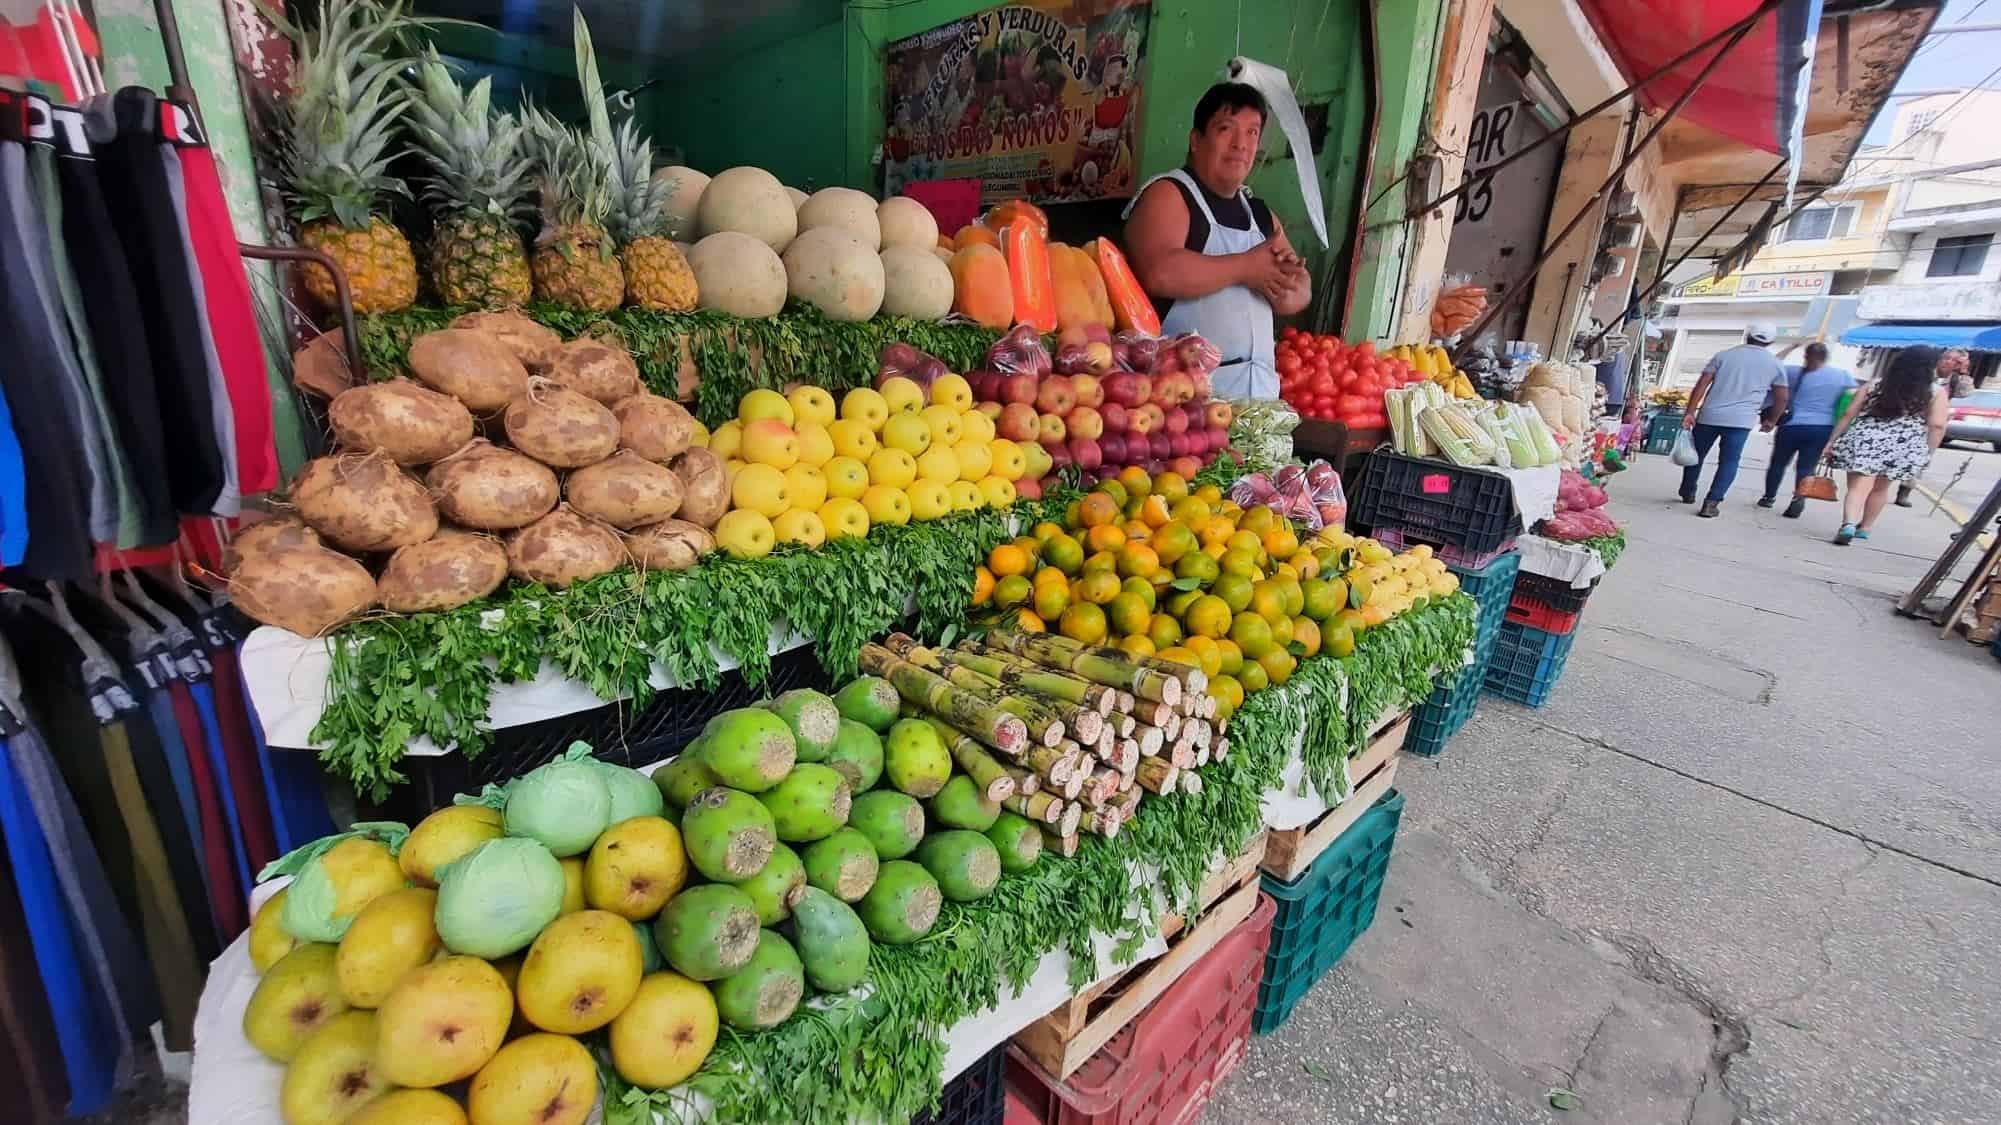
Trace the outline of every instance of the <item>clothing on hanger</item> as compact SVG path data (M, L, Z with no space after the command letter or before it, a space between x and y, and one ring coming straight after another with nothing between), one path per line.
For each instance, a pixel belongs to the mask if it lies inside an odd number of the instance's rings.
M171 210L180 241L181 281L197 309L199 335L210 392L210 424L218 444L224 480L223 488L209 514L235 518L241 511L241 493L234 426L234 416L205 291L187 218L185 179L177 148L154 141L163 167Z
M25 911L9 863L0 862L0 1088L12 1092L26 1111L26 1121L51 1121L63 1115L69 1096L57 1028L33 954Z

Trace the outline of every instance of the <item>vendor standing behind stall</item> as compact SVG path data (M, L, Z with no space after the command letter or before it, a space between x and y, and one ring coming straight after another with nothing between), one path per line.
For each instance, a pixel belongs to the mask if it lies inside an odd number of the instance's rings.
M1199 333L1219 349L1224 362L1211 378L1216 397L1231 399L1277 399L1274 317L1303 311L1310 299L1310 276L1269 207L1253 199L1243 185L1252 169L1268 114L1263 97L1248 85L1225 83L1210 87L1194 111L1187 166L1150 179L1126 213L1125 241L1137 278L1156 302L1167 301L1162 334Z

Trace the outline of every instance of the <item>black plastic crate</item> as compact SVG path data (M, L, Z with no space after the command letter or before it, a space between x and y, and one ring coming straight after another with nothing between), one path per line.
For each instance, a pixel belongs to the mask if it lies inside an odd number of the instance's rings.
M1459 466L1446 461L1410 457L1382 449L1367 458L1351 511L1352 521L1366 528L1396 527L1477 555L1496 550L1523 533L1523 528L1508 478L1497 472Z
M810 644L773 656L768 679L752 688L736 670L724 673L715 691L679 687L658 692L643 709L635 711L629 703L615 704L495 731L487 748L474 759L455 752L439 756L405 757L399 765L410 781L394 791L382 810L413 822L427 813L451 803L456 794L478 792L487 782L502 783L561 756L574 741L590 743L601 760L637 767L668 757L699 734L710 718L725 711L747 706L787 690L804 687L830 691L832 685Z
M1598 580L1581 589L1573 587L1566 581L1522 570L1517 576L1511 602L1532 607L1540 607L1560 613L1576 614L1583 609L1590 595L1596 588Z
M911 1119L911 1125L1000 1125L1005 1116L1005 1067L1008 1043L1002 1042L969 1068L946 1084L941 1094L938 1109L933 1113L920 1114Z

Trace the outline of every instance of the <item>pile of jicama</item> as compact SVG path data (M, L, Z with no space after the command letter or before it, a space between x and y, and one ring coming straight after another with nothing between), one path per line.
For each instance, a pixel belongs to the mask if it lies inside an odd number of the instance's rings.
M1420 383L1386 392L1385 399L1394 448L1400 453L1421 457L1442 457L1462 466L1492 466L1505 469L1552 465L1563 459L1563 451L1554 433L1537 411L1505 402L1469 402L1454 399L1435 383Z
M1603 510L1608 498L1604 489L1587 481L1578 473L1567 469L1562 472L1554 515L1543 524L1540 533L1547 538L1571 542L1575 542L1617 535L1621 529Z

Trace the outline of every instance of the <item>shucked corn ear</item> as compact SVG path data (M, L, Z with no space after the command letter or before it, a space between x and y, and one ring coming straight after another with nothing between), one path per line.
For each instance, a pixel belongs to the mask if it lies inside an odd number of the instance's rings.
M1428 407L1419 416L1420 427L1450 460L1459 465L1474 466L1491 463L1494 455L1494 443L1465 410L1457 405L1447 404Z

